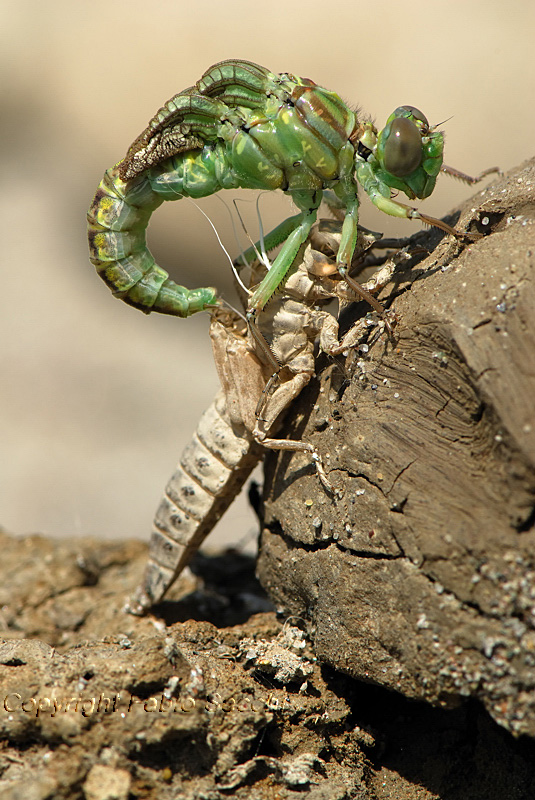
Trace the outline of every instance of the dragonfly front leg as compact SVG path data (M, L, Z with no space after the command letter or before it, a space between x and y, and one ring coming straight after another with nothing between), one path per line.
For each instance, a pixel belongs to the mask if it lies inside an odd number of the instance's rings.
M453 236L458 239L464 238L465 234L456 230L443 221L432 217L422 213L417 209L395 200L378 194L370 197L374 205L382 211L392 216L419 220L425 224L435 227Z
M419 219L424 223L438 228L459 239L464 236L442 221L426 215L422 213L417 209L391 198L391 188L379 178L371 164L365 163L358 166L356 172L357 179L374 205L383 212L394 217L410 219Z
M474 177L447 165L443 164L440 171L467 184L473 185L481 181L482 179L490 174L496 174L501 175L503 174L499 167L495 167L489 168L483 171L478 175Z

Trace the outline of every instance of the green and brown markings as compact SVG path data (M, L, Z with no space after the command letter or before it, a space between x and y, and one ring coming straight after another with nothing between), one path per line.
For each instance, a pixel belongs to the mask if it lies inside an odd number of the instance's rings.
M267 251L282 244L269 272L252 294L248 310L252 315L261 310L284 280L315 221L324 190L331 190L345 219L336 264L341 277L346 277L357 239L359 185L378 208L391 216L419 219L456 235L450 227L392 198L400 190L410 199L429 197L441 169L465 180L476 181L443 165L444 134L430 126L422 112L409 105L397 107L380 132L369 120L362 119L336 94L306 79L287 73L277 74L249 61L229 60L213 65L196 84L174 96L160 109L129 149L124 159L106 172L88 213L89 243L92 263L116 296L147 313L154 311L184 317L219 304L216 288L187 289L176 284L155 261L146 244L145 234L151 215L164 200L205 197L225 189L281 190L290 195L300 212L284 221L264 239Z

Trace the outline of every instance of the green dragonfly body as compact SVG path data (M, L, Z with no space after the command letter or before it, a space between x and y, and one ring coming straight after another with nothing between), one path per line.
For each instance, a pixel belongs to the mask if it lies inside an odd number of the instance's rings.
M262 308L284 280L313 224L325 189L333 192L345 216L337 259L337 268L343 277L350 265L357 238L359 184L377 207L392 216L438 222L391 198L394 192L402 191L411 199L430 196L443 163L443 133L431 129L424 115L412 106L401 106L395 110L380 133L370 121L363 120L339 96L308 79L286 74L276 74L249 61L231 60L213 65L194 86L186 89L167 102L132 145L124 159L105 173L88 214L91 260L116 296L146 312L155 311L184 317L219 303L215 288L187 289L173 282L147 249L145 234L150 217L164 200L205 197L224 189L282 190L290 195L300 212L282 223L266 237L266 249L283 244L270 270L253 294L248 307L254 312Z

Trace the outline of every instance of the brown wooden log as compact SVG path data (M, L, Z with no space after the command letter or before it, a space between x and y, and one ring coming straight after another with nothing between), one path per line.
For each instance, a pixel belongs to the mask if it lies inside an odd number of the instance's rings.
M317 377L291 410L284 425L287 437L311 440L324 457L330 479L343 493L335 498L325 493L306 457L287 453L267 457L264 506L265 516L258 575L280 609L309 619L318 659L353 676L435 704L453 704L465 695L478 697L498 722L516 733L535 734L535 160L531 160L472 197L452 219L458 230L484 231L486 235L471 244L443 236L427 258L397 274L380 298L398 314L395 343L382 336L366 353L352 353L344 360L319 362ZM430 232L426 242L436 243L439 235Z

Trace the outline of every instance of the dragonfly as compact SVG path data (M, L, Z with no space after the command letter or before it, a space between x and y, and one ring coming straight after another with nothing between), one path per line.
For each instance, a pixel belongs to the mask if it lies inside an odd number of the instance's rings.
M395 109L381 130L344 102L337 93L290 73L275 73L251 61L232 59L213 64L194 85L176 94L160 109L130 147L123 159L105 172L87 215L90 259L115 296L147 313L152 311L184 317L222 304L214 286L190 289L177 284L155 260L146 244L146 231L152 214L163 202L187 197L197 199L228 189L280 190L289 195L299 212L287 218L264 238L266 251L281 247L269 271L254 290L248 307L251 318L261 311L283 282L316 221L318 209L326 191L342 214L344 222L335 266L342 278L347 277L358 238L359 186L376 207L390 216L418 220L458 237L463 234L395 198L402 191L410 200L429 198L441 171L472 184L498 168L492 168L473 178L443 164L444 135L415 106L403 105Z

